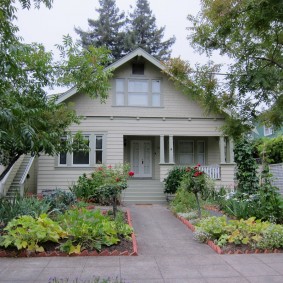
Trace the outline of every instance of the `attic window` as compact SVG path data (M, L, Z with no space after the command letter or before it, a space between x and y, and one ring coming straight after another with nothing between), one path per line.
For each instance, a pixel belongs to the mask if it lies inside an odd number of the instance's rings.
M144 75L144 63L133 63L132 66L132 74L137 75Z

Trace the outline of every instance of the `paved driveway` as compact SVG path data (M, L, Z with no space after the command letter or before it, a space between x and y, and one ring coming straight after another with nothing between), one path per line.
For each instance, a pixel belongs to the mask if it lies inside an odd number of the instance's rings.
M253 282L262 283L283 282L283 254L232 255L218 255L206 245L200 244L193 240L191 231L172 215L166 206L156 205L149 206L145 205L134 205L130 207L138 242L139 256L133 257L79 257L27 258L18 259L0 258L0 282L27 283L35 282L39 283L43 282L47 283L51 277L68 278L70 283L77 278L79 282L90 279L94 276L121 278L126 282L165 283L181 283L185 282L198 283L232 283Z

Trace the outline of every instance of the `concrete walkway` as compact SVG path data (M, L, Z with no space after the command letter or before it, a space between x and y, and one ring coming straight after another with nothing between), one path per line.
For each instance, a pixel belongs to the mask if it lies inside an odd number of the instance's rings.
M180 221L176 219L166 207L161 205L134 205L130 207L139 249L139 256L133 257L78 257L26 258L18 259L0 258L0 282L20 283L34 283L48 282L51 277L64 278L69 278L68 283L72 283L77 277L79 282L90 279L94 276L121 278L126 282L165 283L182 283L186 282L193 283L232 283L253 282L262 283L283 282L283 254L232 255L218 255L206 245L200 244L193 240L192 233Z

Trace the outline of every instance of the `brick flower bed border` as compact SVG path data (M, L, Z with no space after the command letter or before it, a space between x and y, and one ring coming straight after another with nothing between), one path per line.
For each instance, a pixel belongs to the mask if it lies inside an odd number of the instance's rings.
M262 250L258 249L252 250L247 250L243 252L242 250L228 251L223 250L217 245L212 241L210 239L207 243L216 253L221 254L249 254L268 253L281 253L281 251L277 249L269 250ZM174 214L175 216L193 232L195 231L195 226L188 220L183 217L178 215L179 214Z
M131 237L132 239L133 251L131 252L127 250L121 252L117 250L112 251L108 251L107 249L101 251L101 252L84 250L79 254L72 254L70 255L66 253L58 251L48 252L43 252L37 253L33 252L29 252L25 250L23 251L0 251L0 257L51 257L58 256L63 257L84 256L137 256L138 254L138 248L136 238L134 233L132 233ZM128 224L132 227L132 223L130 211L128 208L126 211Z

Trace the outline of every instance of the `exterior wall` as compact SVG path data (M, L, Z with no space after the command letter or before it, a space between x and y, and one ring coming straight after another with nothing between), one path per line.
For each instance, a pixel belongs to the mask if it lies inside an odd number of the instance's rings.
M169 135L173 135L176 142L179 138L184 137L205 140L207 145L206 152L206 156L207 164L214 164L219 163L219 145L217 136L222 135L219 129L223 124L223 117L204 116L203 112L200 106L195 102L175 89L174 86L159 69L146 61L144 76L133 76L131 73L131 64L130 62L117 69L111 82L111 88L109 92L109 97L103 105L99 99L91 99L86 95L77 93L66 101L71 103L77 114L86 117L81 122L81 124L72 126L70 130L74 132L80 131L83 133L104 133L106 149L104 152L106 165L113 165L131 161L129 147L125 147L125 138L131 137L133 139L137 138L152 140L152 152L153 178L163 180L165 169L159 165L160 157L159 135L164 135L167 140ZM115 78L148 78L161 80L161 107L137 107L115 106ZM58 166L58 159L55 157L41 156L38 161L37 186L38 192L47 189L61 188L66 189L74 183L82 173L90 173L95 167L68 167Z

